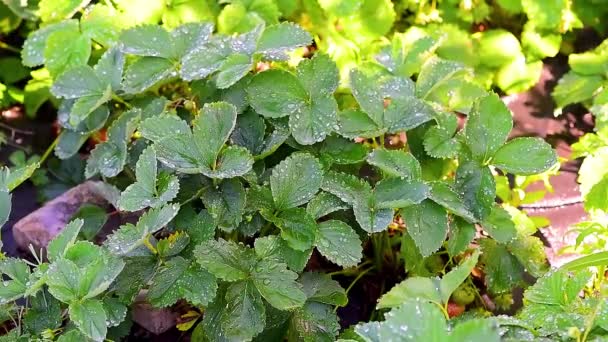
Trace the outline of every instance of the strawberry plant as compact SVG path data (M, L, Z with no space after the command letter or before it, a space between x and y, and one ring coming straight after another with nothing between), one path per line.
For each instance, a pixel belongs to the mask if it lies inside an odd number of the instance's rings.
M442 27L423 1L412 19L396 16L410 2L370 1L220 1L107 1L99 3L41 0L37 5L6 1L7 6L24 19L41 21L43 25L28 36L21 52L23 64L39 68L27 84L40 92L33 110L49 99L57 103L60 133L40 159L13 158L14 167L0 170L0 224L5 222L11 209L11 192L46 162L50 171L59 169L49 156L52 151L77 184L88 178L115 210L108 214L101 207L83 205L44 250L31 247L29 260L2 255L0 296L6 341L122 340L132 330L132 313L143 306L179 312L178 327L194 341L417 341L435 338L440 341L598 339L606 336L604 279L605 253L596 253L549 272L542 241L534 235L544 221L527 215L517 207L542 198L545 192L527 192L527 185L553 175L559 166L554 150L539 137L508 138L513 126L512 113L479 73L499 74L506 65L527 68L555 51L537 53L493 48L494 44L520 45L514 34L498 29L470 35L462 27L483 21L493 9L530 17L526 28L553 42L576 23L569 1L549 11L540 5L502 1L470 8L448 1L438 3L446 20L458 22L467 39L490 42L476 45L484 64L450 55L450 40L437 36ZM514 306L513 290L524 288L524 307L513 317L491 315L492 305L505 312ZM364 296L359 322L347 321L344 314L370 287L378 293ZM98 234L109 216L137 217L111 231ZM530 81L516 81L497 84L508 92L527 88ZM394 33L394 23L415 25L404 33ZM279 20L287 16L304 25ZM557 27L551 15L561 18ZM522 75L507 68L506 74Z
M512 125L511 114L498 97L476 88L472 98L465 92L458 103L440 93L449 84L466 84L467 70L458 64L433 57L407 66L417 77L416 81L374 62L364 63L350 73L352 94L337 92L339 73L333 61L320 52L292 67L285 63L291 50L311 43L311 35L294 24L283 23L229 36L215 33L209 24L186 24L169 31L159 26L145 25L123 31L93 67L86 65L69 67L55 79L51 92L61 99L59 120L63 128L54 152L61 158L71 157L91 134L107 125L107 140L95 146L87 160L86 177L102 176L117 198L114 205L122 211L147 210L136 224L123 225L98 246L76 239L84 221L74 220L47 248L48 263L40 261L32 271L25 262L6 258L3 271L11 280L10 292L3 297L5 304L22 297L52 296L58 307L66 307L73 328L63 331L100 341L125 318L127 307L141 290L147 289L147 300L156 307L168 307L183 299L194 308L204 308L204 317L194 330L194 336L248 340L283 327L278 333L301 338L334 339L339 327L334 308L347 304L346 292L335 280L317 273L302 272L315 250L336 266L350 268L369 258L361 242L371 235L372 267L366 271L379 274L387 267L397 267L400 253L384 241L400 239L406 268L412 271L443 248L447 236L451 260L444 267L453 267L474 237L477 224L487 235L478 241L483 247L487 280L492 293L503 293L520 284L534 246L515 245L519 233L505 210L493 203L496 189L490 167L522 175L544 172L557 161L549 145L536 138L506 139ZM477 260L477 255L445 275L450 284L442 296L441 305L467 277ZM25 321L20 333L35 336L58 328L62 317L55 317L54 324L43 326ZM510 260L509 280L500 278L503 271L492 271L496 257ZM409 137L406 146L387 145L386 137L402 133ZM455 109L470 113L465 128L457 130ZM398 216L406 223L407 231L397 228L397 235L387 235ZM268 63L270 70L256 71L258 62ZM393 264L387 266L382 254L392 255ZM533 157L523 160L519 157L523 152ZM466 266L460 276L450 276Z

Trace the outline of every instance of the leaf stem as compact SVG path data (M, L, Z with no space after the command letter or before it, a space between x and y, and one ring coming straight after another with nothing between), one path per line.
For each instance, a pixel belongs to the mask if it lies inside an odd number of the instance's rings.
M20 53L20 49L16 48L9 44L2 41L0 41L0 49L5 49L5 50L13 52L18 54Z
M370 264L372 262L369 260L367 260L365 261L359 265L354 267L355 268L348 268L336 271L327 273L330 276L340 275L344 275L352 272Z
M112 100L116 101L116 102L120 103L125 106L125 107L129 109L133 108L133 106L120 97L115 94L112 95Z
M348 298L348 294L350 291L359 280L366 274L376 268L373 266L371 266L358 274L345 291L345 294ZM334 309L334 313L336 312L339 306L336 306Z
M180 206L183 206L200 197L200 196L211 186L207 185L198 190L193 196L181 203L180 202Z
M60 136L60 133L48 147L42 156L39 162L39 165L42 165L46 160L57 145L59 141Z
M586 342L589 334L595 322L597 316L604 302L600 295L600 300L592 314L586 322L584 332L580 342ZM599 280L596 286L599 289L601 289L602 284L605 279L605 267L598 267L598 276Z

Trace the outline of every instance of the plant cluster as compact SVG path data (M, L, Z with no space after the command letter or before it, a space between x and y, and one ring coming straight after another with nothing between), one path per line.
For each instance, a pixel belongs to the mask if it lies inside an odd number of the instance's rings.
M32 112L50 99L57 103L61 133L41 158L13 157L14 167L0 170L0 224L6 221L11 208L11 191L34 174L53 152L61 162L49 158L49 172L66 185L92 179L117 211L139 214L138 222L121 225L100 244L92 243L108 217L101 207L85 205L44 251L33 251L34 260L2 257L0 303L7 333L0 340L120 340L132 327L129 311L141 299L157 308L186 307L179 329L190 332L192 341L318 341L415 341L435 339L443 341L599 339L607 335L604 275L605 254L595 254L549 272L542 241L534 235L543 220L530 218L516 207L542 197L544 192L526 193L526 186L557 172L557 155L543 139L526 137L507 140L513 125L512 114L495 92L485 90L493 81L505 91L523 90L535 82L528 80L499 81L501 75L529 77L528 70L542 64L539 59L556 54L563 34L578 25L576 6L567 0L553 7L506 0L468 7L453 1L434 3L402 1L211 1L108 1L99 3L41 0L36 6L5 0L5 4L23 19L39 18L43 25L29 34L20 54L24 65L37 68L23 90L33 89ZM348 305L351 290L367 276L378 278L383 291L370 321L341 328L337 310ZM504 11L510 17L527 18L520 44L514 34L500 28L471 34L466 28ZM488 317L490 303L505 311L513 305L512 290L531 286L530 276L540 279L524 293L525 307L514 317ZM452 42L475 46L480 60L454 56ZM18 77L6 72L2 83L23 85L25 72ZM589 208L605 204L599 189L596 196L587 195ZM381 38L406 23L417 25L388 39ZM78 156L93 140L94 146L83 163ZM517 49L496 49L507 40ZM286 16L303 25L280 21Z

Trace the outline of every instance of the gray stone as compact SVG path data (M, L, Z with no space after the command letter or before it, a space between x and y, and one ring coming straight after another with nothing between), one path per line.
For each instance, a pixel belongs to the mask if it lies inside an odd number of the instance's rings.
M20 220L13 227L13 233L17 246L23 250L28 250L30 244L37 250L45 248L48 244L57 234L63 230L66 225L83 204L88 203L103 206L109 206L109 202L106 200L102 188L104 183L91 181L87 181L71 189L47 203L43 206Z
M150 304L145 301L145 291L141 291L132 307L132 320L145 329L154 334L158 335L163 333L176 326L179 315L178 313L173 311L169 308L155 308Z

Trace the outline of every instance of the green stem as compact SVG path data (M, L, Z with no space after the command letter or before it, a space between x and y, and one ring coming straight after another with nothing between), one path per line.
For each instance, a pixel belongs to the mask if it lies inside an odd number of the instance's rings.
M345 291L345 295L348 296L348 294L350 291L359 280L366 274L376 268L373 266L359 273L357 276L351 283ZM338 307L337 305L334 309L334 313L337 311Z
M58 135L54 140L48 147L42 156L39 162L40 165L42 165L50 155L51 153L57 145L59 141L60 135Z
M131 109L132 107L132 105L125 101L120 97L114 94L113 93L112 98L113 100L124 105L126 108Z
M133 181L136 181L136 176L132 170L127 166L125 166L123 170L126 175Z
M348 268L332 272L326 273L330 276L343 275L354 272L354 271L359 269L370 264L372 262L368 260L365 261L359 265L353 268Z
M205 186L200 189L191 197L185 201L179 204L182 206L189 203L194 200L201 197L200 196L209 188L209 186Z
M20 53L20 49L19 49L8 44L4 42L0 41L0 49L4 49L18 54Z
M592 329L595 322L597 316L600 311L604 301L600 299L600 300L593 313L589 318L586 323L584 332L580 342L586 342L591 329ZM605 279L605 267L603 266L598 268L598 283L595 285L597 289L601 289L602 284Z

